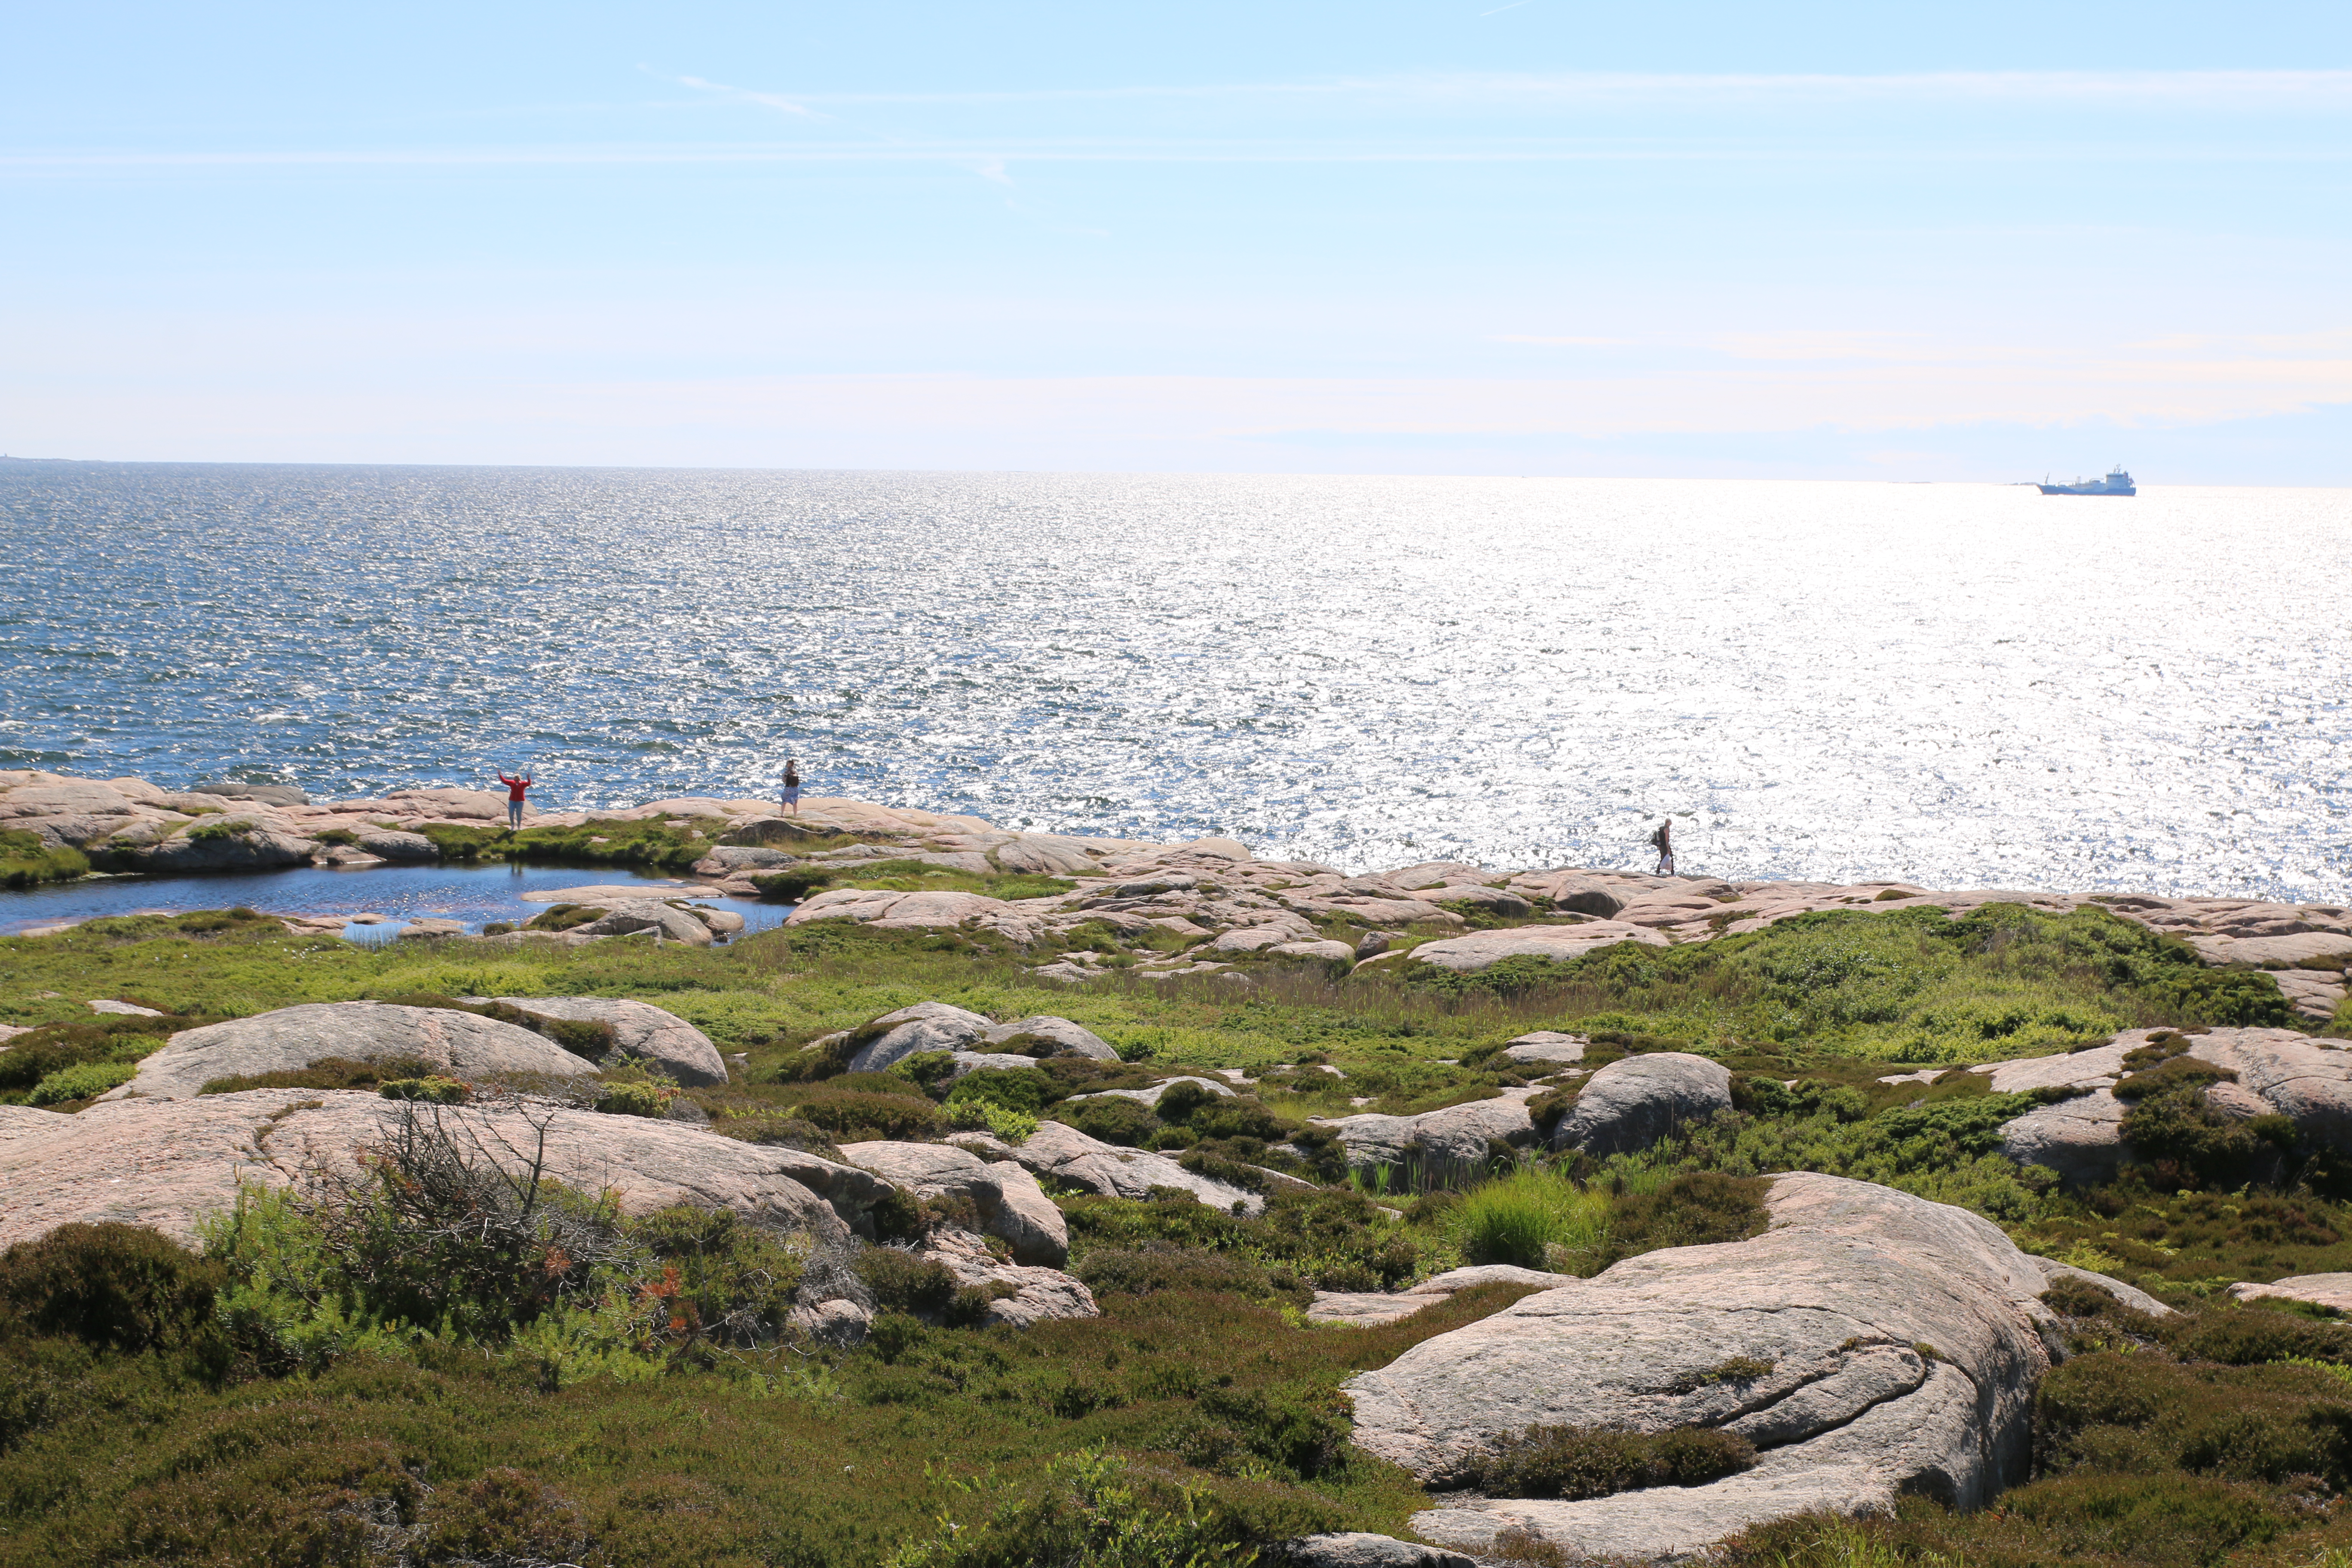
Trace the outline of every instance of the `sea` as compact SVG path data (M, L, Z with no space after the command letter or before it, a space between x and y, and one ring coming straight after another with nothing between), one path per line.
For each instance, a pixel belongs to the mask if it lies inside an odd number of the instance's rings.
M0 767L147 777L170 788L226 780L294 784L323 800L530 772L547 808L605 808L676 795L761 796L794 757L811 792L975 815L1008 827L1161 840L1230 835L1267 855L1368 869L1433 860L1649 868L1651 830L1670 815L1683 873L1982 887L2351 900L2352 490L2146 487L2136 499L2042 497L2029 486L1580 479L78 464L0 461Z

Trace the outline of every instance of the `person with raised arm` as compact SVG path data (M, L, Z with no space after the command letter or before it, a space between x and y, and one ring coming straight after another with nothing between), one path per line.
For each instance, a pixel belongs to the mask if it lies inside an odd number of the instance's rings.
M508 786L509 791L508 806L510 833L520 830L522 824L526 793L536 781L529 776L510 776L501 769L496 775L499 783Z

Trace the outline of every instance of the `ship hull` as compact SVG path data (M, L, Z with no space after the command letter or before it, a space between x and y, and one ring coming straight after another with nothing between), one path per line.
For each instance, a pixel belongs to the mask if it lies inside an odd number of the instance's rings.
M2130 497L2136 495L2136 487L2112 487L2100 483L2075 485L2054 485L2043 483L2036 486L2042 495L2115 496Z

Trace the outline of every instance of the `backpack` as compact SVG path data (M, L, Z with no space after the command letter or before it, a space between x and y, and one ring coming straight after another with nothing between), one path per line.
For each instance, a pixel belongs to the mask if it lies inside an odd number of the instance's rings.
M1663 823L1651 836L1649 841L1652 847L1663 850L1665 846L1666 826Z

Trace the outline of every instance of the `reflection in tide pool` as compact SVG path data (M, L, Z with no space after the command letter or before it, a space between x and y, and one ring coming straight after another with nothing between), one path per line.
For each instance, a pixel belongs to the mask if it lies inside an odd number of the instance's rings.
M530 766L553 807L765 793L794 755L814 793L975 813L1006 825L1165 839L1228 833L1272 853L1366 868L1453 857L1499 864L1640 865L1657 813L1675 812L1681 868L1729 878L1899 879L1918 883L2352 899L2343 585L2352 579L2352 491L2144 489L2136 499L2042 497L2031 487L1459 479L1161 477L33 465L0 472L10 564L0 582L0 765L149 776L173 786L227 773L342 797Z
M413 918L458 919L473 932L488 921L523 921L549 906L521 901L524 892L644 881L648 898L678 885L608 867L563 868L541 866L387 866L344 870L319 868L197 877L101 879L0 895L0 936L99 917L247 906L274 915L380 914L388 918L381 923L350 926L344 937L370 944L394 940ZM694 901L743 914L748 932L780 925L793 905L707 897Z

